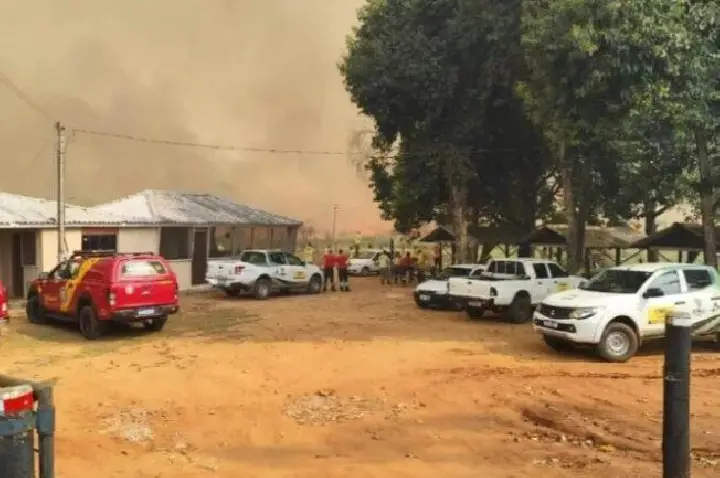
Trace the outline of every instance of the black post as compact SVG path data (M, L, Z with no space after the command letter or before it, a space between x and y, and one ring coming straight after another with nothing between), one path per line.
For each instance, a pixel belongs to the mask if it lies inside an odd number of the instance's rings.
M666 340L664 360L663 423L663 440L662 444L663 462L663 478L690 478L690 391L691 347L691 316L686 313L678 312L669 314L666 320Z

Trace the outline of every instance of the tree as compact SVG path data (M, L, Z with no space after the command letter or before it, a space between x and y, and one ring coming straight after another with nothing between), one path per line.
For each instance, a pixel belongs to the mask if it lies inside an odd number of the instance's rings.
M371 0L359 14L360 24L349 38L347 52L340 65L347 89L356 105L375 122L375 146L380 153L369 164L375 196L386 218L393 218L402 231L426 221L449 215L459 237L458 260L468 259L467 226L483 217L507 216L533 227L539 198L549 189L544 144L534 125L528 122L514 92L514 83L525 70L520 45L520 0L504 2L460 0ZM500 196L512 202L499 201Z

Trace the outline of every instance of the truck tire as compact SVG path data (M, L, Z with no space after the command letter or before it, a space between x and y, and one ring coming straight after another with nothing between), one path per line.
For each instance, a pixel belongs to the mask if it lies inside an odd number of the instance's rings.
M556 352L572 352L575 348L571 343L560 338L547 335L543 335L543 339L547 346L548 346Z
M484 315L485 309L481 307L477 307L467 306L466 308L466 312L468 316L471 320L481 319Z
M316 274L312 276L308 285L308 290L307 292L311 294L316 294L321 292L322 290L322 280L320 276Z
M107 323L103 321L98 320L94 307L91 305L85 305L80 308L79 315L79 325L81 334L88 340L95 340L104 335L107 329Z
M264 300L269 298L271 290L271 285L270 281L266 278L259 278L255 283L253 290L253 294L256 299L260 300Z
M361 270L361 276L365 277L369 276L371 272L369 268L367 267L363 267Z
M639 339L632 327L620 322L611 322L605 329L597 346L597 352L604 360L614 363L623 363L628 361L637 351L639 347Z
M144 322L143 325L145 329L151 332L157 332L161 331L164 327L168 319L166 315L161 317L153 318L148 321Z
M47 322L46 318L44 308L41 303L39 298L37 295L33 295L27 300L26 309L26 314L28 318L28 321L34 324L43 324Z
M532 320L533 308L530 296L526 294L517 293L515 296L507 311L507 316L512 323L519 324L527 323Z

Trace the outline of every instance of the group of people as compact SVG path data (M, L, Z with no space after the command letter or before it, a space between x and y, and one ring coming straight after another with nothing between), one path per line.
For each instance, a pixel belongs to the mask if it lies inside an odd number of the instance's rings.
M391 254L384 249L377 259L377 263L379 270L382 284L400 284L405 285L414 281L423 282L425 278L429 265L428 258L422 251L413 256L408 251L403 255L399 252L395 252L394 256L391 260Z
M348 270L349 256L343 249L339 249L335 254L331 249L326 248L322 257L322 266L324 279L323 284L323 292L327 292L329 283L331 292L336 292L335 275L336 270L339 284L339 291L350 291ZM309 243L305 250L305 261L309 263L313 262L314 250Z

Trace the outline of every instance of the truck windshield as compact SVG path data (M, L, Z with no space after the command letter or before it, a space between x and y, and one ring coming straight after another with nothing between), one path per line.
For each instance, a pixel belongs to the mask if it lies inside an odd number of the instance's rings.
M609 269L599 273L590 280L584 289L592 291L600 292L624 294L632 294L637 293L642 286L651 276L651 272L627 270Z
M241 254L240 261L248 263L255 265L267 265L267 261L266 254L260 251L245 251Z

